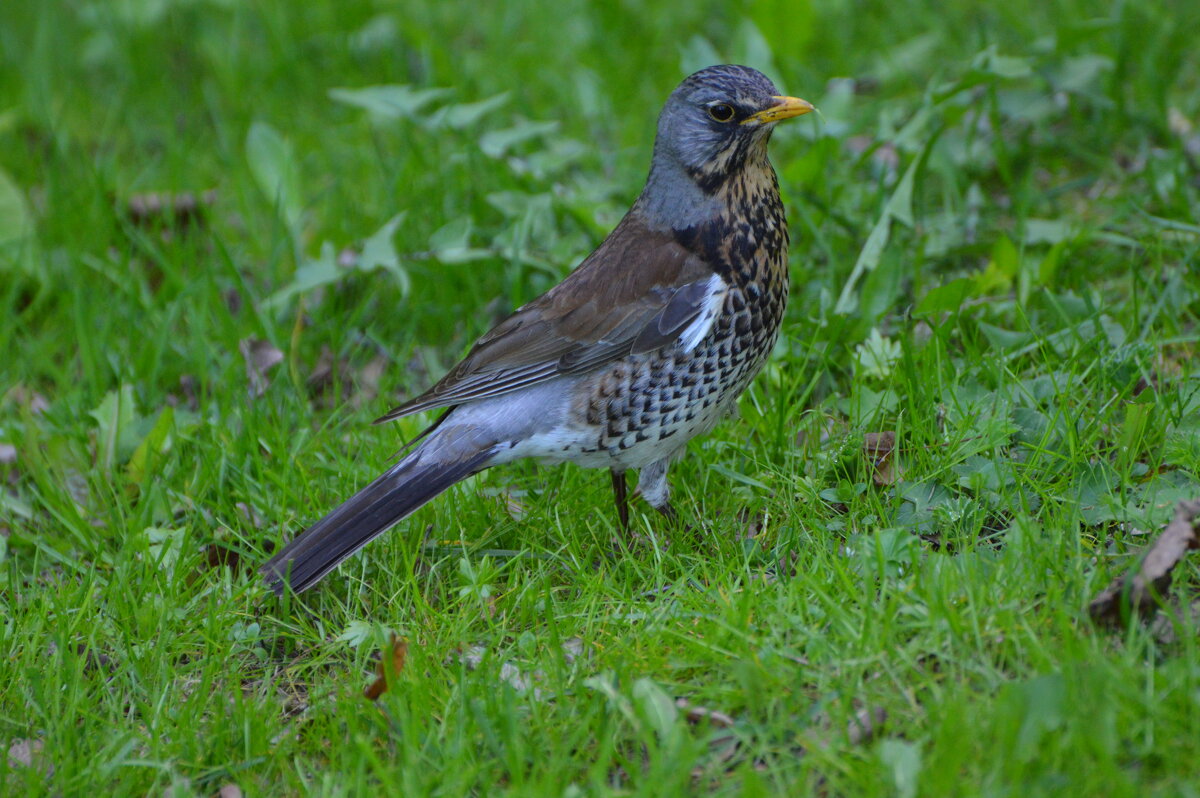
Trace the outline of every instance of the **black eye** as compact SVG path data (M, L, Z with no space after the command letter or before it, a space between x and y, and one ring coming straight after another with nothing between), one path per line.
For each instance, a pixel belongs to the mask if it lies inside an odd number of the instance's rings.
M732 106L724 103L716 103L709 106L707 110L711 118L719 122L729 122L734 116L735 112Z

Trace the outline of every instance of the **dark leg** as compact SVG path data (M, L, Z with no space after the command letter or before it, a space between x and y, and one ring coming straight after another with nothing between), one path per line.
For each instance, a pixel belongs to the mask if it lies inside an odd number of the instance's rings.
M630 531L626 476L624 472L613 469L610 472L614 496L620 525L623 533L628 535Z

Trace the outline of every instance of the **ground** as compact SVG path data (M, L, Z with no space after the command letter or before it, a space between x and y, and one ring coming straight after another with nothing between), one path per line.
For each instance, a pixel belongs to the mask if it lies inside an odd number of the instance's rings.
M1200 225L1200 13L1194 3L754 2L672 4L311 2L53 1L0 8L0 615L0 778L7 792L136 794L673 795L1196 795L1200 767L1200 648L1192 605L1200 580L1196 557L1179 562L1158 616L1094 623L1088 602L1131 568L1180 500L1200 496ZM432 503L302 597L275 601L254 575L267 553L376 474L428 418L374 428L367 422L436 379L499 316L552 286L603 237L641 189L660 103L687 72L721 60L751 64L821 111L780 128L771 145L792 227L792 299L773 361L727 420L671 473L683 529L636 504L639 541L622 549L605 473L569 468L504 467L474 478ZM386 673L374 702L364 697L382 650Z

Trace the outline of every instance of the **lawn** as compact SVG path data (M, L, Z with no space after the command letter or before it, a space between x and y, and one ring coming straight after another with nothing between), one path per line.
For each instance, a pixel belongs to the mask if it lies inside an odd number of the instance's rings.
M0 744L0 790L8 794L333 795L1200 795L1200 556L1182 559L1156 613L1096 623L1088 603L1115 578L1132 571L1179 501L1200 495L1200 6L1192 2L719 2L637 4L214 0L51 0L0 6ZM553 286L601 240L642 188L660 104L689 71L723 60L752 64L821 110L778 130L771 146L792 228L790 306L774 358L728 419L671 472L685 530L634 504L639 541L621 549L607 475L574 467L505 466L472 478L424 508L306 594L274 599L254 573L271 551L377 474L429 417L374 428L369 421L431 383L504 313ZM383 653L379 698L363 697Z

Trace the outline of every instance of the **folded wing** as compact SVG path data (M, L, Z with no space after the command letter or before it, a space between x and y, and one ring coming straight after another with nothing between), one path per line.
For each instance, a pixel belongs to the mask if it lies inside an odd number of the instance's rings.
M687 250L671 234L653 231L628 215L596 251L554 289L525 305L478 340L468 355L432 388L377 419L376 424L432 408L450 406L508 393L558 376L586 373L627 355L653 351L693 334L724 284L704 261Z

